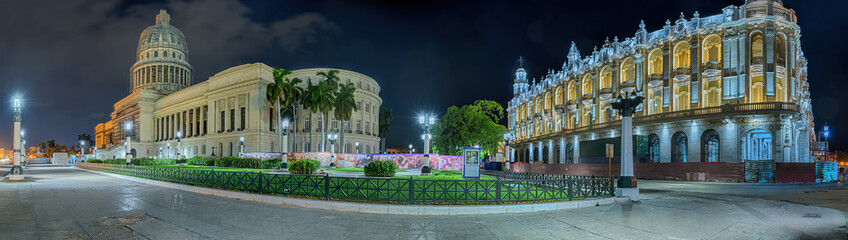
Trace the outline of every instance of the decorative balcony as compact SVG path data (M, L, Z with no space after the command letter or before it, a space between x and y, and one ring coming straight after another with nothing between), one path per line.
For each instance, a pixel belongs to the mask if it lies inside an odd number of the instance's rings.
M758 57L752 57L751 64L754 65L762 65L764 62L764 58L760 56L756 56Z
M674 79L674 86L678 86L688 84L691 76L691 68L684 67L680 67L675 69L674 74L673 81Z
M709 61L709 62L704 63L704 70L703 74L705 78L716 76L720 74L722 66L721 63L713 61Z
M534 118L538 119L541 118L542 115L541 112L535 112L534 114Z
M584 94L582 97L583 100L593 99L593 94Z
M633 122L634 126L638 125L655 124L667 122L686 121L694 119L720 119L729 116L734 116L764 114L793 114L797 115L801 114L799 105L793 103L777 102L767 102L763 103L729 104L715 107L699 108L677 111L646 115L633 117ZM535 142L544 139L550 139L559 136L592 131L607 131L613 129L620 129L621 120L613 120L613 121L568 129L558 132L554 132L535 136L517 141L514 143Z
M566 105L568 110L572 110L576 109L577 104L577 100L575 99L571 99L569 100L568 100Z
M565 104L556 104L555 107L554 107L557 112L557 113L561 113L564 108L565 108Z
M600 98L604 99L608 99L612 97L613 89L610 87L606 87L608 88L602 88L600 91Z
M659 73L653 73L655 74L650 74L649 79L649 84L659 86L661 86L664 79L663 78L663 74Z
M623 81L621 86L621 90L624 91L630 92L635 90L636 85L635 80L625 80L627 81Z

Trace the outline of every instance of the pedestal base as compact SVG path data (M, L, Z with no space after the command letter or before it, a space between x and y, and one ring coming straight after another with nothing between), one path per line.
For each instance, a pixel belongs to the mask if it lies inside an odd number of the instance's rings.
M421 172L421 176L427 176L431 175L431 168L427 166L423 166L425 167L422 167Z
M639 189L637 188L617 188L616 187L615 192L616 197L628 197L633 201L639 201Z
M12 174L8 175L8 180L13 181L20 181L25 179L24 175L20 174L16 175L10 175Z

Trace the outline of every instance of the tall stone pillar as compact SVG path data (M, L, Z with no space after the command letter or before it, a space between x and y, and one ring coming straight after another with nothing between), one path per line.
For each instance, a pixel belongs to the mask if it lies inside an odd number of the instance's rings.
M632 115L638 105L643 101L643 97L637 96L632 92L628 92L620 95L616 102L611 103L612 107L620 112L622 119L621 152L621 173L616 190L616 196L627 196L633 201L639 201L639 192L636 179L634 176L634 171L632 133Z
M21 106L20 99L14 99L14 114L13 121L14 119L13 138L13 150L14 164L9 174L9 180L17 181L18 180L24 180L23 169L21 163L24 158L24 153L22 152L21 129Z

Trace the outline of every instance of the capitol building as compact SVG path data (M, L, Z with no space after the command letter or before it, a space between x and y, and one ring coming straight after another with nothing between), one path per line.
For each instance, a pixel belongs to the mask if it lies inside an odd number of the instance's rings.
M205 81L194 83L193 69L188 60L188 47L186 38L180 30L170 24L170 16L164 9L155 17L155 24L147 28L141 33L136 54L137 62L130 68L131 90L129 95L115 103L110 121L95 125L96 157L102 159L123 158L127 152L136 157L151 157L238 156L243 143L244 152L280 152L277 131L282 131L277 122L278 112L266 99L266 86L273 81L273 68L263 63L254 63L235 66L215 74ZM336 121L331 111L327 129L339 132L340 139L334 145L336 153L379 153L378 115L382 100L379 95L380 87L371 77L350 70L336 69L341 83L352 83L356 86L355 97L357 108L350 121ZM299 109L288 130L288 152L330 151L330 145L321 146L323 121L322 114L312 114L304 109ZM331 70L326 68L292 70L290 77L297 77L303 80L302 86L305 90L307 82L316 83L323 80L317 73ZM130 150L126 146L127 137L131 138Z
M632 92L645 98L633 117L634 161L649 163L684 162L741 162L745 161L812 162L810 146L815 137L807 78L807 61L801 48L800 31L794 10L786 8L780 0L748 0L744 5L723 7L720 14L701 17L697 11L688 18L682 14L675 20L667 20L661 29L649 31L642 22L632 37L607 39L600 48L596 48L587 55L581 55L573 42L560 69L548 71L531 80L522 64L515 72L512 98L508 105L508 124L514 138L511 143L513 159L523 162L566 163L607 163L604 150L607 143L619 144L621 135L620 116L610 105L621 92Z

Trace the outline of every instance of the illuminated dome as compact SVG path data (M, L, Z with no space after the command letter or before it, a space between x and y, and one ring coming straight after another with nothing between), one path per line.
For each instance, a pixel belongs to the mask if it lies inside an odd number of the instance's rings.
M131 69L133 91L140 89L152 89L164 94L169 94L191 85L192 68L187 61L188 49L184 34L177 28L170 24L170 15L164 10L160 10L154 25L147 27L140 35L137 51L137 61Z

